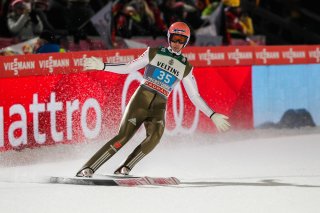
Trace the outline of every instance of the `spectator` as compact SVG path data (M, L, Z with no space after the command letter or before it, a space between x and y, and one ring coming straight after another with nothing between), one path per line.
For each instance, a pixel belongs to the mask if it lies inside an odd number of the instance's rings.
M203 24L204 22L201 18L201 12L204 8L205 4L204 5L203 0L196 0L195 2L192 0L185 0L184 3L184 12L185 14L184 21L188 23L191 27L191 28L196 29L200 28Z
M56 38L54 33L50 31L44 30L40 35L35 47L35 53L47 53L56 52L60 52L60 45L57 44Z
M46 30L54 31L54 27L49 23L46 12L48 8L48 0L34 0L32 6L32 10L34 10L39 17L41 21L43 24L43 29Z
M243 11L242 10L240 17L240 22L242 25L244 29L244 33L248 36L250 36L254 35L254 29L252 19L248 14L247 12Z
M32 7L32 0L23 0L27 9L31 11Z
M225 11L227 7L226 2L230 3L225 0L211 0L202 11L201 17L204 21L204 25L206 24L212 26L211 30L209 26L209 33L213 36L217 36L217 35L222 37L222 41L224 45L229 45L230 43L230 37L227 31L226 20L226 16Z
M147 36L154 35L159 32L159 28L155 25L156 20L153 12L150 8L146 1L142 0L132 0L125 5L120 16L119 15L119 20L117 28L118 33L123 37L128 38L132 36Z
M26 3L22 0L16 0L11 3L12 11L8 16L7 22L9 31L19 40L17 41L23 41L31 39L42 32L43 28L42 22L41 22L40 18L36 15L35 11L29 10Z
M201 18L205 20L209 19L209 17L219 6L221 1L217 0L214 0L212 1L208 4L204 6L205 5L201 5L202 7ZM201 0L197 1L200 2L197 4L200 4ZM198 7L200 7L199 5Z
M52 32L57 36L60 38L63 38L68 35L68 33L67 29L55 29L55 27L50 23L47 15L48 9L49 0L34 0L33 3L32 7L33 9L39 17L43 24L43 30L51 31Z
M150 9L153 12L155 21L155 26L156 26L158 31L159 31L158 35L161 35L166 36L166 33L168 29L167 25L166 25L164 20L162 16L162 12L159 8L159 3L158 5L157 1L150 0L146 0L147 3Z
M161 6L161 10L162 10L165 22L167 26L169 26L173 23L179 21L184 21L186 17L189 12L195 12L196 10L197 9L193 6L186 3L182 1L170 0L164 0Z
M228 7L239 7L240 5L240 0L222 0L223 3Z
M22 46L22 51L24 55L31 54L33 53L33 46L27 43Z
M252 19L246 14L242 11L241 7L227 7L226 10L227 26L227 30L231 38L236 38L245 39L249 44L254 45L254 42L249 38L252 34L253 36L254 31L252 23Z

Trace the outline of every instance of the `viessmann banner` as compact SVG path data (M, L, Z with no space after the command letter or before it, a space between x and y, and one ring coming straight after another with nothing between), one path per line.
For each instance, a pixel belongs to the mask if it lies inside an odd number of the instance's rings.
M0 151L60 143L77 143L85 141L98 140L113 136L116 132L123 112L130 97L138 85L138 81L142 79L142 71L133 71L128 75L121 75L100 71L83 71L83 62L85 58L92 56L100 57L105 61L111 63L124 63L132 60L140 55L144 50L114 50L108 51L77 52L73 53L30 55L20 56L0 57ZM283 62L275 61L277 56L285 63L316 63L320 55L318 46L300 47L282 47L277 50L272 47L187 48L185 52L191 63L195 65L194 74L198 83L200 93L206 102L215 110L229 116L234 129L247 129L253 127L252 90L252 63L260 64L269 63L279 64ZM169 99L166 117L166 134L191 134L195 132L215 132L216 130L211 120L197 109L193 105L187 97L182 85L178 85L172 93Z
M197 67L230 66L255 65L290 64L301 64L320 63L320 45L313 45L309 46L281 46L231 47L193 47L185 48L184 53L192 64ZM82 68L84 59L93 56L99 57L104 61L110 63L124 63L134 59L143 53L144 49L130 49L126 50L116 50L100 51L78 52L59 54L47 54L35 55L13 56L1 57L0 68L0 78L11 77L18 77L40 75L65 74L82 72Z

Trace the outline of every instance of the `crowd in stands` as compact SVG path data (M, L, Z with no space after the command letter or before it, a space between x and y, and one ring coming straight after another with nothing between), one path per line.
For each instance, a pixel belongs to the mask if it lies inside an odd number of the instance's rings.
M189 25L192 31L191 45L196 40L195 33L197 30L213 24L212 21L212 16L220 10L219 20L217 34L223 37L223 45L229 45L231 38L238 38L246 40L250 46L253 44L248 38L254 34L254 30L251 17L241 8L240 0L117 0L113 1L112 14L113 19L112 32L112 37L131 38L137 36L146 36L154 38L166 36L168 26L177 21L184 21ZM30 39L38 36L48 38L50 43L56 42L61 44L67 37L72 37L76 43L91 36L99 36L89 19L111 0L3 0L0 6L0 22L1 26L0 37L5 38L12 38L16 43Z

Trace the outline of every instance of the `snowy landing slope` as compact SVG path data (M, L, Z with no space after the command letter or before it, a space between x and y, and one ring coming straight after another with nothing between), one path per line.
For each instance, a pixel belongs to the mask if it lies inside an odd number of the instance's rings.
M214 212L235 213L264 212L268 213L281 212L319 212L320 194L320 130L311 128L301 130L261 130L238 132L232 132L216 135L199 135L172 137L167 136L163 138L162 143L148 156L140 162L132 172L136 175L163 176L174 176L180 178L185 184L167 187L138 187L132 188L122 187L81 186L48 184L44 182L44 177L52 175L72 176L83 163L104 143L98 143L71 145L61 145L17 152L0 153L0 200L1 212L20 213L31 213L54 212L64 213L75 212L79 213L96 212L151 212L155 213L172 212ZM113 158L99 169L98 174L111 173L125 157L143 139L143 133L136 137Z

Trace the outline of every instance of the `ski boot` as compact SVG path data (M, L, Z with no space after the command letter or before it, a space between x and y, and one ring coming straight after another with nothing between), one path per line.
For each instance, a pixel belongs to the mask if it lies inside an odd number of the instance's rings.
M119 175L129 175L129 174L131 170L129 167L124 166L120 166L114 173L114 174Z
M87 168L83 169L76 174L77 177L82 177L91 178L94 172L91 168Z

